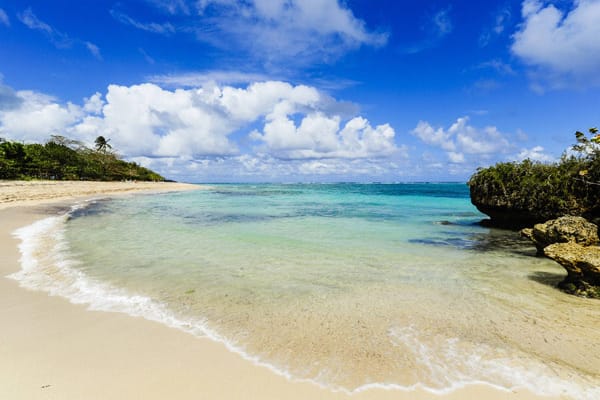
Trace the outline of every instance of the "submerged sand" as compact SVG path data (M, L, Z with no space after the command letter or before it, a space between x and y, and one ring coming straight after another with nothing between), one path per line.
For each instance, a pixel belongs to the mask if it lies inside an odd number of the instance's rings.
M60 297L50 297L46 293L21 289L17 282L4 277L19 270L18 240L11 235L14 230L47 216L62 212L77 198L133 192L196 189L194 185L170 184L75 182L0 182L0 302L0 398L13 399L235 399L466 399L542 399L525 391L508 392L481 385L468 387L443 395L426 392L418 388L410 391L373 389L351 394L331 391L308 382L296 382L250 362L227 350L224 345L205 338L199 338L154 322L121 314L86 310L86 305L75 305Z

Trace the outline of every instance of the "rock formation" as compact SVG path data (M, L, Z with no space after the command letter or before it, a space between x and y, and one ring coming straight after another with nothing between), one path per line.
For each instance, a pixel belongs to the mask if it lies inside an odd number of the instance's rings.
M470 195L472 204L481 212L490 217L489 225L504 228L522 228L560 216L546 210L537 210L517 198L521 194L517 193L496 193L488 188L484 185L479 186L474 184L470 186Z
M557 262L567 270L568 276L558 285L561 289L568 293L586 297L596 298L600 298L600 247L596 246L590 246L586 247L572 242L551 244L544 249L544 254Z
M585 218L574 216L564 216L541 224L537 224L532 228L526 228L521 231L522 235L530 239L535 245L539 255L543 255L546 247L555 243L566 243L571 242L576 243L582 246L588 246L597 245L599 241L598 234L598 228L595 224L588 222Z
M598 226L581 217L571 216L564 216L541 224L537 224L532 228L523 229L521 233L535 244L539 255L544 255L557 262L567 270L567 277L557 286L568 293L586 297L600 298L600 252L598 232Z

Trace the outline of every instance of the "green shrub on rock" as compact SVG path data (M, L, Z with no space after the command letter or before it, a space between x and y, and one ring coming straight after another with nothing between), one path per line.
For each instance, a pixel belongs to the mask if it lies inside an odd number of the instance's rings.
M564 155L559 162L549 164L526 160L519 162L511 162L499 163L491 167L477 170L468 183L470 190L472 203L482 212L490 216L492 224L503 227L520 228L566 215L582 216L595 221L600 215L600 136L594 127L588 131L594 136L590 139L580 131L576 133L577 144L573 146L574 154Z

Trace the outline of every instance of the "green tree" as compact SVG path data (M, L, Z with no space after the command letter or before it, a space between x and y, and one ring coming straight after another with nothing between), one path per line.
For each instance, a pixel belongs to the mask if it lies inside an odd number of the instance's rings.
M112 147L109 143L110 139L106 140L103 136L99 136L94 140L96 151L105 153L109 150L113 148Z
M95 150L88 148L80 142L61 136L55 135L45 144L25 144L0 139L0 179L19 179L94 180L143 180L164 181L163 177L134 163L122 160L114 153L108 150L112 148L104 138L97 140ZM103 144L98 148L98 144Z

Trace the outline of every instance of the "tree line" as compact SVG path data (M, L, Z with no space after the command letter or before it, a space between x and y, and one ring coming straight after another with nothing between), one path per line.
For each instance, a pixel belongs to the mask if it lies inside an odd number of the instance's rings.
M128 162L123 160L113 151L109 141L102 136L96 137L94 149L86 146L81 142L67 138L63 136L54 135L45 144L35 143L27 144L15 141L11 141L0 138L0 179L39 179L62 180L88 180L111 181L131 180L150 181L163 181L166 179L155 172L141 166L134 162Z

